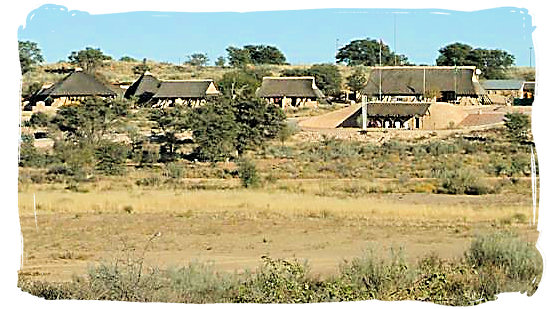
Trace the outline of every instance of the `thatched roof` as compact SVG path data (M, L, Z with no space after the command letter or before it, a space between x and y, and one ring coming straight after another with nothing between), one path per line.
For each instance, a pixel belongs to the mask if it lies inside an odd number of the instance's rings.
M374 68L371 72L366 86L361 93L372 96L378 95L380 90L380 79L382 82L381 87L382 95L422 95L428 91L456 91L456 95L480 95L484 93L482 87L474 76L476 68L471 66L463 67L431 67L418 66L414 67L386 67Z
M482 80L481 84L485 90L521 90L523 86L524 81L522 80Z
M140 76L126 91L124 95L125 98L129 98L133 96L139 97L145 94L151 96L155 94L158 90L161 84L159 80L153 76L148 72L146 72Z
M212 80L182 80L174 81L169 80L165 81L161 81L160 86L157 91L153 98L158 99L164 99L187 98L191 99L196 98L205 98L212 95L219 95L219 92L216 88Z
M368 103L367 106L367 116L390 116L405 117L412 116L422 116L426 114L431 104L429 103Z
M354 123L356 118L362 113L362 104L352 104L353 105L321 115L308 118L299 122L301 127L314 128L335 128L345 126L350 121ZM431 104L429 103L367 103L367 113L368 117L409 117L426 115Z
M47 88L40 90L37 94L37 99L42 100L48 97L71 97L94 96L100 96L107 97L116 96L117 94L106 85L101 82L93 75L80 71L74 71L62 80Z
M264 77L262 81L261 87L257 89L256 94L259 97L267 98L274 97L287 97L310 98L322 98L324 97L323 93L319 90L315 84L314 77Z

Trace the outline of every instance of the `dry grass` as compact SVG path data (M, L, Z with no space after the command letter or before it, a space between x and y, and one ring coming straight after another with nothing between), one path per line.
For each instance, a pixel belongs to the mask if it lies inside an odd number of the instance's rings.
M19 193L19 209L22 216L33 215L33 192L38 192L36 196L38 208L38 212L46 214L59 213L183 213L191 211L206 212L231 212L235 211L249 213L267 212L276 215L294 217L364 218L398 220L430 220L453 221L458 219L464 222L487 222L497 220L504 220L515 216L530 217L531 211L528 198L485 197L449 197L425 194L402 195L408 198L374 195L356 198L325 197L306 193L296 193L262 190L246 190L242 189L222 190L152 190L144 189L122 190L111 190L83 193L57 189L51 190L40 190L40 186L34 185Z

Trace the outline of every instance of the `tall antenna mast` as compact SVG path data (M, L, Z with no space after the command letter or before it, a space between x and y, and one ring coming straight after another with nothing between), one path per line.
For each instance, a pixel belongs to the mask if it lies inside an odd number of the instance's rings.
M381 70L382 64L382 39L380 39L379 48L379 100L382 101L382 68Z
M397 34L396 19L396 15L394 12L394 65L397 66L397 47L396 38Z

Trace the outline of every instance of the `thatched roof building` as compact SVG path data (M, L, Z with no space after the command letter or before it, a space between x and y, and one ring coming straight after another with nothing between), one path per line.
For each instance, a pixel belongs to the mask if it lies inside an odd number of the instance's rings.
M149 72L145 72L132 84L128 88L125 92L124 95L125 98L138 97L138 103L140 103L148 101L156 94L159 89L161 82Z
M209 79L207 80L169 80L161 81L157 92L154 94L153 99L164 100L187 99L205 99L211 96L216 96L220 94L213 81Z
M316 86L314 77L303 76L301 77L264 77L262 81L262 85L257 89L256 94L258 97L267 98L280 98L284 97L291 98L310 98L317 99L322 98L325 96Z
M70 98L76 98L96 96L103 97L115 97L117 94L93 75L86 73L81 70L76 70L65 77L65 78L49 87L41 89L31 100L31 102L44 101L48 98L54 99L63 97Z
M371 72L367 84L361 93L370 97L387 96L406 96L425 97L436 92L440 93L444 98L455 98L459 96L479 97L485 93L478 80L475 67L471 66L448 67L440 66L415 66L400 67L382 67L374 68Z

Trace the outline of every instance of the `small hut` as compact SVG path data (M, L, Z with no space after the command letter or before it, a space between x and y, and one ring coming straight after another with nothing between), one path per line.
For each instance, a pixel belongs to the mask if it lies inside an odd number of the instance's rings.
M290 107L313 107L318 105L318 100L324 98L324 95L316 86L314 77L304 76L299 77L264 77L262 81L262 85L257 89L256 94L257 96L265 99L270 103L277 104L283 108Z
M80 102L87 98L92 97L113 98L117 96L116 92L99 80L95 76L85 72L80 69L76 70L57 83L44 87L31 97L29 106L34 110L39 109L57 108L61 106Z
M480 82L488 96L493 104L500 104L511 105L515 98L523 99L523 94L524 80L484 80Z
M155 107L166 107L175 104L184 104L192 107L197 106L205 102L209 99L220 95L220 93L216 87L213 80L209 79L205 80L169 80L161 81L157 92L151 97Z
M156 93L159 89L161 82L149 72L145 72L131 85L128 88L124 93L124 97L128 99L133 97L137 97L137 104L144 104L151 100Z

